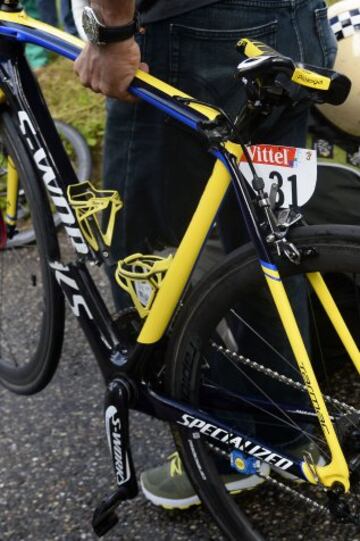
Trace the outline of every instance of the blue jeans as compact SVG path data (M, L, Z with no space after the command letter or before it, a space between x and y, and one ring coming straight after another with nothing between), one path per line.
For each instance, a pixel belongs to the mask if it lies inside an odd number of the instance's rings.
M233 75L241 57L235 49L236 42L242 37L263 41L284 54L297 60L321 66L332 66L336 52L336 41L328 25L326 7L323 0L225 0L161 22L150 24L139 38L143 60L149 64L151 73L197 98L220 106L233 116L239 112L245 100L244 91ZM113 246L113 254L118 259L135 252L147 253L165 245L176 246L184 231L215 162L195 135L180 129L149 105L141 102L133 106L108 99L105 146L104 181L106 189L118 189L125 203L119 215ZM254 131L253 141L299 146L305 146L308 110L303 104L293 107L276 109L262 126ZM230 188L218 217L226 252L247 241L247 237L232 190ZM291 297L302 325L306 330L308 317L304 289L293 279ZM261 314L265 333L284 335L282 329L275 329L271 314L268 318ZM120 306L128 302L117 288L116 297ZM226 379L223 366L214 366L215 372L219 369L219 380ZM236 382L231 374L229 379L238 389L244 386L241 381ZM279 345L285 354L288 350L288 343ZM296 435L288 434L287 442L295 441ZM276 370L278 361L274 359L269 361ZM245 341L250 348L251 338ZM272 429L273 440L277 437ZM221 381L228 386L230 381ZM279 436L285 437L282 429Z
M53 26L58 26L58 18L56 4L55 0L37 0L37 7L39 12L40 18L42 21Z
M58 17L56 4L56 0L37 0L37 5L40 15L40 19L44 22L53 26L58 26ZM61 0L61 18L65 31L76 36L77 32L74 21L71 8L70 0Z
M65 31L73 35L78 35L73 16L71 6L71 0L61 0L61 17L64 28Z

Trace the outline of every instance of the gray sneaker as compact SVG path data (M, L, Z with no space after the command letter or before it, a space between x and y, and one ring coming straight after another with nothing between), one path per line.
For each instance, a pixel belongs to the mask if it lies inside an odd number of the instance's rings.
M181 460L177 452L169 456L169 462L157 467L148 470L141 474L140 481L141 487L145 497L154 504L162 507L166 509L186 509L194 505L199 505L201 502L194 490L183 468ZM263 483L265 479L256 475L242 475L236 473L222 476L227 490L232 494L252 489ZM262 476L267 477L270 472L270 468L267 464L261 463L260 472Z

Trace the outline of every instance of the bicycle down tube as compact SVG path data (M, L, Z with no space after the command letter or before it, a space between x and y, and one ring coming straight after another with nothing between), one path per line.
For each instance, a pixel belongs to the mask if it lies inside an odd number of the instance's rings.
M181 296L232 178L241 210L252 241L255 247L267 282L309 393L331 453L331 462L325 466L317 467L316 472L321 482L327 487L338 481L347 491L349 487L349 475L346 463L307 353L291 307L276 266L268 248L262 237L249 200L245 183L236 166L242 152L239 145L228 142L222 148L218 146L210 149L217 159L215 167L184 237L177 251L138 338L139 347L156 343L163 336ZM85 256L89 250L65 195L68 187L76 183L77 179L59 139L36 83L22 55L21 45L16 46L16 42L36 43L73 60L77 57L83 45L81 41L44 24L29 18L22 12L16 13L1 12L0 28L2 59L0 63L2 89L13 110L17 112L19 128L28 145L29 150L52 198L59 211L61 218L79 256ZM84 265L67 266L55 261L51 265L93 347L106 380L114 372L103 364L104 357L114 362L114 351L119 345L111 318ZM204 121L214 120L219 112L210 106L178 101L178 97L187 98L187 95L147 74L139 72L130 89L132 93L192 129L201 132ZM316 480L308 465L300 461L298 470L304 469L302 477L315 484ZM74 306L74 290L82 293L81 302ZM320 300L327 293L321 288L315 288ZM17 85L10 84L16 76ZM333 323L338 328L339 321Z

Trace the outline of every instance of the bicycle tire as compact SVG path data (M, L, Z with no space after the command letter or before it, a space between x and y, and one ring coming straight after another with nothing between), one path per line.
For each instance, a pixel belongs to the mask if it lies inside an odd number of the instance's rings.
M59 134L70 144L74 156L73 161L75 170L78 177L79 181L86 181L91 178L92 170L92 159L90 150L86 140L83 136L77 129L61 120L55 120L55 125Z
M33 243L17 248L7 245L0 252L0 293L2 297L0 303L0 382L6 387L17 394L34 394L46 386L54 375L60 357L63 339L64 323L64 297L47 262L59 259L59 247L48 198L41 180L37 175L37 171L28 156L22 140L19 136L14 122L9 112L3 112L0 117L0 135L8 153L12 158L19 173L20 183L25 194L35 235Z
M224 320L224 314L242 298L248 297L248 292L256 290L264 285L264 277L252 247L247 245L228 256L224 262L207 275L194 289L184 305L175 323L169 344L166 358L167 390L172 397L178 400L196 405L201 408L201 385L212 362L208 354L208 338L217 332L219 322ZM239 508L231 495L226 491L208 446L200 436L196 428L192 434L189 430L180 429L179 425L171 425L176 445L190 479L200 498L208 509L220 528L229 539L249 541L258 541L265 538L276 539L295 539L294 529L288 538L286 532L276 537L258 522L255 528L243 511L244 502ZM283 277L315 271L325 272L358 273L360 265L360 241L358 228L349 226L311 226L295 229L292 233L292 241L299 247L315 249L316 256L307 258L299 265L294 265L287 261L278 258L276 262ZM261 501L265 503L267 493L263 492ZM316 537L316 532L312 530L311 535ZM335 535L334 539L343 539ZM269 516L264 510L264 516Z
M63 143L70 146L69 150L71 155L74 155L72 159L75 170L80 181L88 180L91 176L92 168L92 162L90 150L85 139L80 132L72 126L60 120L55 120L55 124L58 131L63 140ZM8 247L17 247L34 242L35 237L34 228L30 227L27 229L22 231L12 239L9 239L8 243ZM61 223L60 217L57 212L52 214L55 227L59 227Z

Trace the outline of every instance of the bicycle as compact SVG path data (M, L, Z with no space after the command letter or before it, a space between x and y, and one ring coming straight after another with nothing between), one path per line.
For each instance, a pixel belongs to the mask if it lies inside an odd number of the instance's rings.
M248 92L250 106L234 122L213 105L203 103L140 71L131 86L131 92L201 135L218 161L174 258L135 254L119 262L113 261L109 251L116 215L122 205L118 192L96 190L89 182L79 184L36 83L23 56L22 42L37 43L74 60L83 46L81 41L27 17L20 9L17 0L8 0L0 16L0 83L4 97L1 113L1 130L8 151L20 175L32 215L37 244L39 269L31 275L32 302L42 301L30 325L33 350L26 349L26 363L10 362L11 348L5 349L13 325L0 326L0 336L5 338L0 349L0 380L8 389L20 394L35 394L48 384L60 359L64 320L64 295L88 338L106 385L105 423L118 489L102 502L94 512L93 527L99 537L111 529L117 521L115 509L122 501L135 497L138 491L130 447L128 417L129 407L170 422L185 467L200 497L224 533L231 539L263 540L237 503L237 499L227 493L213 457L222 455L237 473L255 473L290 498L337 521L358 529L356 493L358 470L358 424L360 411L341 397L322 395L282 279L290 289L293 275L307 278L355 366L359 372L360 352L321 274L329 272L355 273L359 270L360 230L355 226L305 226L297 208L279 209L275 205L283 195L278 182L267 195L262 178L256 174L250 154L255 152L241 142L249 124L282 100L294 100L293 89L302 89L303 98L337 104L345 100L351 86L347 78L332 71L297 64L264 45L243 38L238 46L248 59L239 64L237 72ZM231 180L252 242L229 255L190 292L189 279ZM256 326L258 316L241 323L240 307L250 306L254 292L264 291L264 302L276 307L274 318L264 323L266 332L280 319L299 370L292 363L280 374L263 359L254 361L244 353L239 328ZM260 423L290 428L316 446L328 463L321 465L309 451L297 457L243 429L250 414ZM131 296L136 308L112 317L89 274L87 263L108 266ZM217 355L235 378L249 381L249 371L256 374L257 387L262 387L262 398L222 386L219 374L213 374ZM62 263L46 191L57 208L75 252L74 261ZM270 395L265 380L296 391L291 403L283 403ZM252 173L251 189L237 166L243 155ZM7 296L11 298L11 274L0 274L0 291L8 278ZM259 343L273 352L277 348L255 330ZM228 418L235 410L239 417L237 422ZM310 290L302 284L303 295L307 297ZM6 311L0 306L0 325Z

